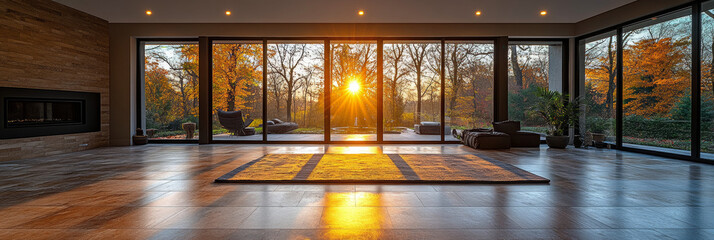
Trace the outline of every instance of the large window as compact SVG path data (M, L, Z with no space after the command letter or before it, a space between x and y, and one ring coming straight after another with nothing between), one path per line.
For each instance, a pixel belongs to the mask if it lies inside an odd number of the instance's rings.
M695 160L714 160L714 86L712 78L714 57L714 1L708 1L701 4L701 12L693 12L691 7L701 3L692 2L690 6L682 6L663 14L644 17L633 22L612 27L609 31L595 33L579 39L578 60L578 70L580 82L578 93L581 98L582 113L580 121L581 133L591 132L594 136L604 134L607 143L619 146L623 149ZM700 17L701 26L693 25ZM701 44L692 44L699 39Z
M447 41L445 47L445 113L446 124L445 129L446 140L458 140L451 135L451 129L465 129L485 127L490 127L493 120L493 95L494 77L493 73L494 65L493 59L494 53L494 47L493 42L453 41Z
M381 140L389 142L457 141L450 130L489 127L493 119L494 97L494 42L489 40L360 40L271 39L265 40L218 38L208 39L210 78L205 82L198 81L199 47L196 42L165 41L157 42L141 42L140 56L145 60L141 67L141 100L138 104L142 115L138 122L146 125L153 140L186 139L197 141L199 134L199 86L210 86L206 99L209 103L210 121L203 129L211 134L208 142L320 142L325 140L335 142L351 141L374 142Z
M439 66L440 62L440 42L389 41L384 43L383 51L384 65L384 71L383 84L384 88L383 107L384 117L383 121L385 141L440 141L440 95L441 83Z
M263 47L262 42L214 42L212 49L212 69L212 84L213 140L244 140L261 141L264 128L262 113L263 61Z
M545 135L547 128L546 124L541 117L533 113L532 109L536 102L538 88L542 88L555 91L562 91L563 81L563 51L562 42L517 42L513 41L509 43L509 53L508 100L509 108L508 115L510 120L520 121L522 130L536 132Z
M149 42L141 44L144 58L143 67L143 124L150 139L173 140L198 139L197 125L198 117L198 45L194 43L178 43Z
M587 132L604 137L607 142L614 144L616 140L616 101L617 65L616 55L617 51L617 37L614 31L579 41L580 57L580 77L581 109L582 115L580 121L580 129L583 136Z
M624 146L674 152L682 149L681 154L689 155L691 145L691 9L687 9L669 14L649 19L623 28L623 142Z
M269 141L322 141L324 137L324 45L323 41L311 42L299 42L277 41L268 43L267 80L267 89L268 121L265 127Z
M377 111L377 42L341 42L331 42L331 52L332 80L330 112L331 130L331 141L376 141L377 125L378 118Z

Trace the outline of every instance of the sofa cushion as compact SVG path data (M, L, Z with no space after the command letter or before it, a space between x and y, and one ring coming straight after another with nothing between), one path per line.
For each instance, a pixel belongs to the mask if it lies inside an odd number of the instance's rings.
M540 134L526 131L518 131L514 134L516 135L511 135L511 146L514 147L539 147L541 143L541 139L540 141L541 136Z
M473 148L482 149L508 149L511 145L510 136L507 134L499 132L468 132L464 134L463 144L469 146Z
M520 131L520 122L518 121L513 121L507 120L509 121L493 122L494 131L498 132L502 132L507 134L512 135L516 134L516 132Z
M455 136L456 138L461 139L463 140L465 135L471 132L490 132L494 131L492 129L484 128L475 128L473 129L466 129L461 131L457 130L454 130L457 132L458 136Z

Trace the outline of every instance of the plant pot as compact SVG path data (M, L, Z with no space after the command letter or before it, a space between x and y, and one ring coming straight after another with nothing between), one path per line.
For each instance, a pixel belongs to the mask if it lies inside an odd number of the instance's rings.
M550 148L559 148L563 149L567 147L569 140L569 136L546 136L546 140L547 144Z
M186 134L186 139L193 139L194 134L196 129L196 123L190 122L186 122L188 123L183 123L182 126L183 130L185 130Z
M592 133L592 137L594 142L597 143L601 143L605 141L606 136L605 134L597 133Z

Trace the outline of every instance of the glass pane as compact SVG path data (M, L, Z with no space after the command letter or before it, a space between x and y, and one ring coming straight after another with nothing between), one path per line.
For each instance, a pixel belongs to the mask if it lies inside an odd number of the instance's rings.
M383 83L384 95L383 99L384 123L384 141L441 141L440 126L428 124L431 123L440 124L440 89L441 84L439 67L440 61L440 42L410 42L402 41L398 42L384 42L384 71Z
M544 135L547 133L547 126L544 120L539 116L533 113L531 110L535 104L536 95L538 88L543 88L560 92L562 89L563 80L562 43L545 43L511 42L509 46L509 79L508 84L509 92L509 119L512 120L520 121L522 130L534 132Z
M321 40L317 42L272 42L268 44L268 77L267 81L268 107L268 121L265 128L268 134L268 140L281 141L322 141L324 137L324 44Z
M376 141L377 113L377 81L377 52L377 42L335 42L331 44L332 59L332 80L330 112L331 126L331 141Z
M212 81L213 127L213 140L244 140L261 141L263 128L262 119L262 89L263 73L262 56L263 48L262 43L252 42L221 42L213 44L213 77Z
M616 57L617 39L616 32L613 31L591 38L583 40L579 43L580 59L580 92L582 97L581 110L583 114L581 117L581 135L585 135L586 132L593 134L593 139L599 142L603 141L614 145L616 141L616 74L617 64Z
M446 124L445 128L446 140L459 140L451 135L451 129L465 129L487 127L491 127L493 119L493 87L494 81L493 68L494 46L492 42L447 41L445 48L445 108L446 114L445 118Z
M198 139L198 45L193 43L181 44L146 42L144 46L144 110L146 133L150 139L174 140L187 139Z
M657 17L626 27L623 34L623 105L623 146L634 147L685 155L690 155L691 141L691 37L691 11L688 9Z
M707 159L714 160L714 1L710 1L703 4L702 23L702 42L701 46L702 50L701 57L701 131L701 157Z

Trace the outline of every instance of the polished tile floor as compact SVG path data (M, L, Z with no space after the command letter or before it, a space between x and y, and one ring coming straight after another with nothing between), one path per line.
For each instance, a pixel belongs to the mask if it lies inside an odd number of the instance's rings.
M559 150L539 148L479 152L552 180L550 184L408 185L312 185L214 184L212 180L239 166L266 153L394 153L449 154L472 153L476 150L458 145L150 145L146 146L106 148L26 160L0 162L0 239L365 239L714 239L714 166L612 150L592 149L575 149Z

